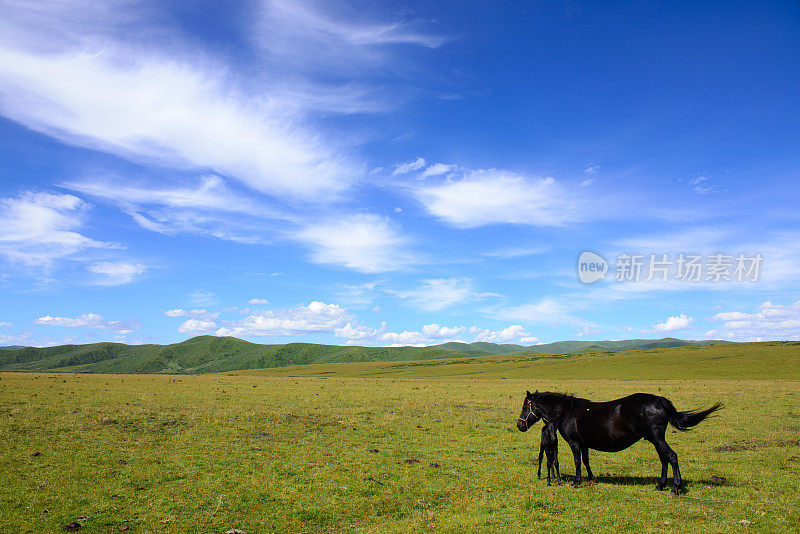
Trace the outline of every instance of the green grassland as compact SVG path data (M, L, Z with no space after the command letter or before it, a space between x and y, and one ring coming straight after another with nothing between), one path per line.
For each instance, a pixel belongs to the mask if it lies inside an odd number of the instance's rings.
M251 534L270 532L657 532L797 531L800 524L800 345L789 343L761 343L581 354L507 354L428 361L336 363L196 375L132 374L0 373L0 532L53 532L84 515L82 532L172 532L221 533L236 527ZM537 453L540 425L523 434L515 426L525 389L566 391L600 401L639 391L665 395L681 410L724 400L726 408L688 433L668 431L667 440L677 452L688 491L680 498L652 490L661 467L652 446L644 441L616 454L591 452L591 463L598 480L578 488L548 486L536 478L533 456ZM560 441L561 474L575 473L570 453Z

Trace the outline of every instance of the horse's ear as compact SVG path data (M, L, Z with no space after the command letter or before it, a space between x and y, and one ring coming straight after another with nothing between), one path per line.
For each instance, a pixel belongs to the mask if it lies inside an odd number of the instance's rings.
M531 397L531 393L527 390L526 391L526 397Z
M538 393L538 389L534 392L537 393Z

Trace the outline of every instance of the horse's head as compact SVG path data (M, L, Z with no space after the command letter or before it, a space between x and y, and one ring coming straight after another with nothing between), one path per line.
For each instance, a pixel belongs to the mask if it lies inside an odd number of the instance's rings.
M541 418L541 414L536 403L536 395L538 394L538 390L532 394L528 391L526 391L526 396L524 400L522 410L517 422L517 426L520 431L525 432Z

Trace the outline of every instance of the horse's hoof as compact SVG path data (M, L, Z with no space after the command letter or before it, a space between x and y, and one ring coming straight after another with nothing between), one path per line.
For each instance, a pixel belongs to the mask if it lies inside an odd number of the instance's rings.
M663 491L664 487L662 484L657 484L655 487L655 491Z
M673 488L671 491L671 495L676 497L680 495L681 489L680 487L673 487Z

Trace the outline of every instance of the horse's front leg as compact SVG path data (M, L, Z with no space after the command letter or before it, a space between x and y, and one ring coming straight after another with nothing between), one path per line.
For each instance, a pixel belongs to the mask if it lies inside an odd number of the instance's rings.
M575 478L573 482L573 487L579 487L582 481L581 472L581 450L580 445L576 442L572 443L568 443L572 451L574 457L575 467Z
M590 481L594 479L593 474L590 468L588 456L588 447L584 446L581 449L581 455L587 471L587 480Z

